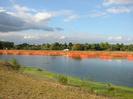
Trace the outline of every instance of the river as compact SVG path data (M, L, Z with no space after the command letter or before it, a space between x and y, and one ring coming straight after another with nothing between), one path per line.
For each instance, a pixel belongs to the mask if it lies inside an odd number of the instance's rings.
M13 58L17 59L22 65L35 67L40 68L47 70L51 72L63 74L65 75L77 77L81 79L93 80L94 81L111 83L117 85L119 85L133 87L133 61L131 61L124 59L123 59L103 60L99 58L80 59L75 59L64 56L37 56L19 55L0 55L0 60L10 60Z

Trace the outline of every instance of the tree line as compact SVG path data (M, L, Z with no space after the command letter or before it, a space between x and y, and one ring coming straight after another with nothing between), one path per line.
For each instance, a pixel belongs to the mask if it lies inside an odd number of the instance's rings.
M133 51L133 44L125 44L121 43L121 44L119 43L115 44L111 44L107 42L98 43L94 43L92 44L88 43L82 44L78 43L74 44L76 43L61 43L57 42L53 43L39 44L38 45L34 44L29 44L25 43L21 44L14 44L14 42L0 41L0 49L9 49L24 50L62 50L67 49L71 50L86 51Z

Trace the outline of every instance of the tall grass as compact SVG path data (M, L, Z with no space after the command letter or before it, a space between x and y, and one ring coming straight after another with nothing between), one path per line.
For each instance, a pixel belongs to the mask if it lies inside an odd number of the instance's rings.
M17 70L19 70L21 67L20 63L15 59L12 59L12 61L11 59L12 69Z
M68 84L68 78L66 76L62 75L58 75L57 77L58 81L62 84Z

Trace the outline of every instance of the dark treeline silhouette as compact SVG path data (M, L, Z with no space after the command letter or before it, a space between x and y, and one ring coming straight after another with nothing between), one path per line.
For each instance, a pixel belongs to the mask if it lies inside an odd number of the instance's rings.
M0 49L13 49L14 47L14 43L12 42L4 41L0 41Z
M73 50L86 51L90 51L88 50L93 51L133 51L133 44L122 44L124 43L120 44L119 43L115 44L110 44L106 42L102 43L96 43L92 44L88 43L83 44L77 43L78 44L72 43L60 43L56 42L51 44L49 43L39 45L39 44L37 45L33 44L29 44L25 43L16 45L12 42L0 41L0 49L9 49L24 50L62 50L66 49Z

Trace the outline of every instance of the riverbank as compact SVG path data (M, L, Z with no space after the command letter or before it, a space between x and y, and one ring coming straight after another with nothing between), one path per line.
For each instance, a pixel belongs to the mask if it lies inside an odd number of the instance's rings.
M65 56L73 58L82 58L80 59L85 58L99 58L107 60L106 59L108 60L116 58L123 58L133 61L133 53L131 52L120 52L122 51L118 52L114 51L115 52L111 51L54 51L38 50L0 50L0 55L36 55L51 56Z
M24 94L24 92L28 90L28 91L35 92L37 91L36 96L37 97L43 96L38 94L43 93L43 95L49 95L49 94L52 95L48 97L57 97L54 99L68 99L64 96L71 96L72 94L72 98L68 98L69 99L89 99L102 99L106 98L113 99L132 99L133 95L133 88L118 86L113 85L108 83L102 83L91 81L85 80L81 80L77 78L73 77L69 77L67 76L61 75L37 68L29 67L21 67L19 71L20 72L9 71L11 70L9 69L4 69L5 74L2 73L3 69L1 69L2 65L4 68L3 64L1 64L0 71L0 77L2 78L0 82L0 84L3 80L6 81L1 84L0 85L2 93L0 91L0 96L2 96L8 92L9 96L11 95L15 97L18 97L18 95L20 95ZM47 82L47 86L43 87L44 89L41 88L40 83L40 82ZM49 86L50 88L50 89L54 87L54 91L53 90L51 94L51 91L47 89L45 91L45 87L46 87ZM16 90L16 89L18 90L17 96L14 95L17 95L14 93L12 94L12 91ZM26 96L24 97L28 97L27 95L34 94L26 92ZM22 85L24 88L28 88L28 89L22 90ZM21 82L19 85L19 82L16 82L16 79ZM31 79L33 79L30 81L27 81L27 79ZM32 88L33 86L36 86L36 89ZM37 84L32 83L32 81L32 80ZM44 83L44 85L41 83L42 87L43 86L46 84ZM6 88L7 88L6 93L4 93ZM27 87L24 87L25 85L22 84L26 84ZM50 99L52 98L47 98L46 96L46 99ZM23 98L25 99L31 99L29 98ZM35 98L38 99L43 99L41 98ZM7 64L8 66L8 68L10 64ZM17 83L17 88L15 87L16 85ZM95 97L90 97L90 96L94 96ZM6 86L8 83L8 87ZM7 99L13 99L11 98L9 98ZM17 98L13 98L14 99L18 99ZM29 87L30 85L30 90L29 88L28 85ZM14 89L12 89L13 86ZM37 88L38 86L39 88L39 89ZM11 89L13 90L11 91L10 90ZM55 90L57 92L54 92ZM19 99L23 99L21 98L19 98ZM11 76L12 78L9 77ZM22 80L21 78L22 75ZM13 83L14 85L11 84ZM58 92L59 89L59 94ZM58 98L61 97L63 98ZM5 63L4 65L6 65ZM11 72L11 74L9 73ZM52 83L52 87L51 85ZM69 89L70 87L70 91ZM45 94L46 92L47 94Z
M88 80L82 80L78 78L66 76L63 75L63 77L66 77L68 81L66 85L72 86L88 91L89 93L93 93L93 94L105 96L115 99L132 99L133 95L133 88L126 87L122 86L118 86L108 83L104 83L96 82ZM26 73L34 75L38 77L39 77L43 78L42 77L46 79L46 78L50 80L51 81L56 82L60 82L58 81L60 76L60 75L55 73L49 72L45 70L43 70L36 68L30 67L26 67L21 70L25 73Z
M96 93L91 93L84 89L79 88L79 87L67 85L61 84L53 78L55 75L55 74L44 71L39 70L41 69L29 68L21 68L20 71L13 70L10 66L12 64L8 63L0 63L0 99L109 99L109 98L104 96L95 94Z

